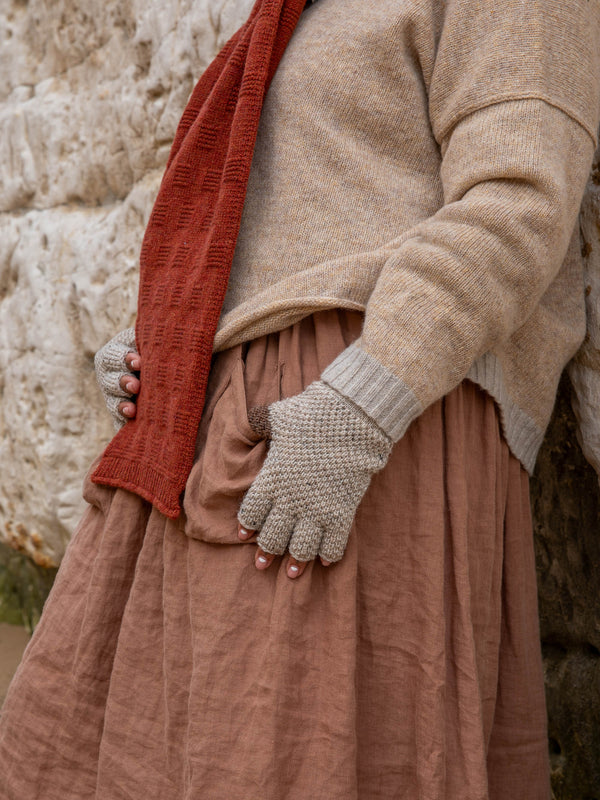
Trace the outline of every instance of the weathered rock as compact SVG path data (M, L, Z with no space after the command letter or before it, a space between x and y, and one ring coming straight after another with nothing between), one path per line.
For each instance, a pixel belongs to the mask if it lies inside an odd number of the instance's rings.
M532 484L532 502L537 559L541 633L545 662L553 786L556 800L592 800L600 797L600 535L600 493L596 474L584 458L576 439L576 423L570 403L572 391L566 376L562 381L553 418L540 454Z
M130 325L135 313L139 247L177 123L194 82L208 62L249 12L250 0L189 0L156 4L150 0L57 0L53 2L12 0L0 8L0 214L0 464L0 537L30 555L39 565L56 565L82 512L81 481L90 462L114 433L94 381L92 360L94 352L120 328Z
M600 659L594 651L554 648L546 648L546 691L549 720L549 737L552 786L556 800L598 800L600 783L600 747L598 715L600 704Z

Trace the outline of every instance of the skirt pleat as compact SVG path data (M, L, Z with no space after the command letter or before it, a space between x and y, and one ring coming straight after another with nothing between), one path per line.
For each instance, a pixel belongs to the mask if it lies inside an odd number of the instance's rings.
M254 568L255 543L237 540L236 512L264 460L268 445L248 424L248 410L301 392L361 332L362 315L354 311L328 310L311 315L288 328L215 355L193 468L187 484L181 518L170 521L134 494L85 482L84 495L90 506L71 541L39 623L12 682L0 716L0 800L507 800L548 800L550 792L535 573L527 475L502 438L497 408L491 397L468 380L424 411L394 448L385 469L375 475L357 511L343 560L329 567L311 561L300 579L289 580L281 557L265 572Z

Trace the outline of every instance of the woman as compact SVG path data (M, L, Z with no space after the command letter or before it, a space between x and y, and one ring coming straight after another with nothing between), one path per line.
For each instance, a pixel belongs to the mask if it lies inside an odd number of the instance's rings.
M68 550L44 614L7 696L0 727L3 798L273 798L541 799L550 797L528 479L551 412L560 371L583 339L585 322L576 217L596 142L600 80L600 9L595 2L456 0L320 0L300 18L264 101L235 253L214 341L209 382L180 514L176 517L155 469L152 490L130 483L136 493L112 487L106 454L84 490L90 507ZM174 341L172 367L182 382L195 363L168 324L150 332L138 319L139 355L130 331L117 337L97 356L98 369L109 404L120 424L141 414L149 365L144 336ZM163 381L163 404L171 406L175 379ZM143 442L159 452L168 436Z

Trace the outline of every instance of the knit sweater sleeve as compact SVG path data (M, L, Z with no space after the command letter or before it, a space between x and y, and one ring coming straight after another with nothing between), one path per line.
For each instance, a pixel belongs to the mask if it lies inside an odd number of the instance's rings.
M541 99L505 101L473 112L457 123L443 144L442 177L445 203L435 215L408 231L385 264L368 303L362 335L323 372L322 379L364 409L396 441L421 411L460 383L476 359L506 339L526 321L562 264L573 231L593 153L593 140L577 120Z
M576 0L566 5L562 0L475 0L448 0L437 5L436 19L442 19L434 62L422 65L423 81L428 90L430 122L442 155L443 206L433 215L397 239L368 301L362 336L324 371L322 379L361 407L396 441L416 416L463 380L477 359L507 339L524 324L559 271L573 233L596 142L600 92L600 2Z

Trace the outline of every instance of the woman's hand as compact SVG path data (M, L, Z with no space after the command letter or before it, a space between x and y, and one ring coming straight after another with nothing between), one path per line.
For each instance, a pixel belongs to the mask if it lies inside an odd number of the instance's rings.
M140 392L140 381L136 373L140 373L142 366L142 360L136 349L134 328L130 328L119 333L98 351L95 357L95 366L97 379L104 396L107 407L113 418L115 428L119 429L127 420L135 418L136 413L135 396Z
M135 352L131 352L126 355L124 360L129 372L122 375L119 380L120 387L130 396L134 398L140 392L140 380L132 373L141 371L141 356ZM135 418L136 412L136 407L135 402L127 401L120 401L117 407L118 411L124 416L129 419Z
M258 549L255 560L258 569L267 569L276 555L289 551L286 573L293 578L300 575L308 562L319 556L322 563L328 564L342 559L357 507L370 482L372 474L383 468L391 452L392 440L369 415L340 393L322 381L316 381L300 394L272 404L266 409L271 442L266 460L244 498L238 513L238 537L246 542L257 532Z
M299 577L303 572L309 562L307 561L299 561L290 555L287 561L286 570L287 576L293 579ZM268 553L258 547L255 556L255 564L258 569L267 569L271 564L275 558L275 554ZM246 529L238 522L238 537L243 541L249 541L258 532ZM326 560L320 556L320 561L323 566L328 566L333 562Z

